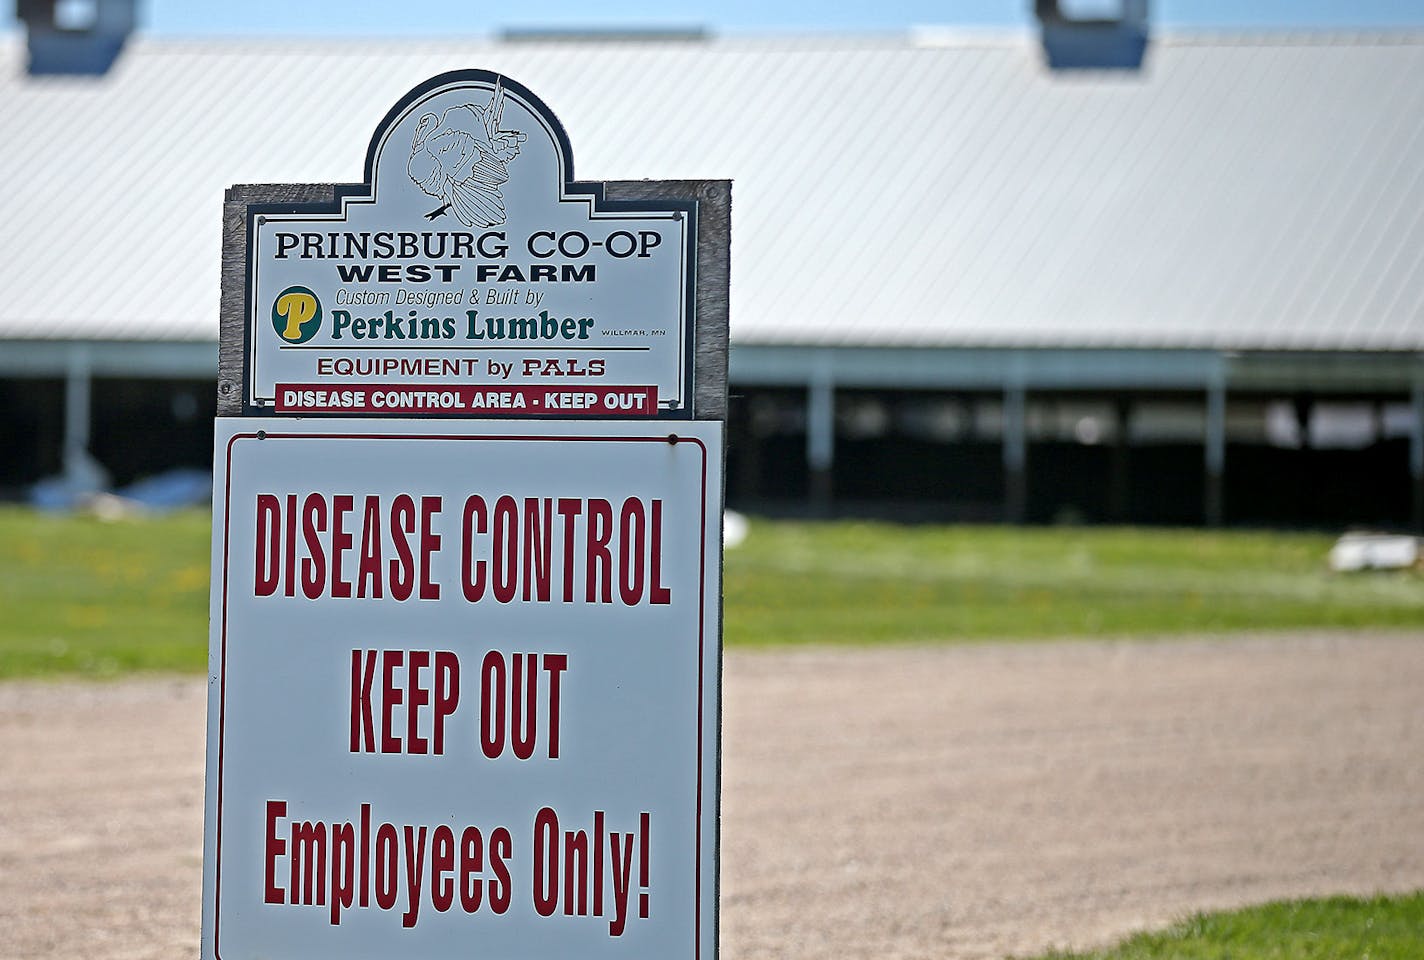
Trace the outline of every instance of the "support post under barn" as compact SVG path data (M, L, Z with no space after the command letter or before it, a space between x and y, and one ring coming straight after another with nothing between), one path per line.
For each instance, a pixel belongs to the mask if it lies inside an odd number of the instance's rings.
M1131 414L1131 402L1126 396L1118 396L1114 402L1114 432L1111 454L1108 515L1113 522L1123 523L1128 520L1131 509L1130 457L1129 434Z
M1026 517L1027 484L1026 477L1026 391L1022 384L1013 384L1005 388L1003 424L1003 463L1005 474L1005 519L1011 523L1023 523Z
M1223 483L1226 439L1225 434L1225 415L1226 395L1224 375L1217 373L1208 384L1206 399L1205 476L1204 514L1206 525L1214 527L1222 525L1224 518L1224 496Z
M1416 370L1411 389L1411 411L1409 435L1409 459L1411 498L1411 522L1415 532L1424 532L1424 370Z
M73 344L68 349L66 359L64 426L62 468L66 481L72 490L86 492L104 487L107 478L88 450L91 437L92 407L92 368L89 348L82 344Z
M834 460L834 379L831 354L824 351L817 356L807 393L807 439L806 453L809 476L809 496L812 512L820 517L830 513L833 490L832 472Z

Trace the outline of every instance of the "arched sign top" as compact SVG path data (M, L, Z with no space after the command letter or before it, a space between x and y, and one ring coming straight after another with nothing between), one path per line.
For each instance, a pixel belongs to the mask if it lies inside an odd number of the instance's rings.
M495 153L513 151L517 156L503 162L507 165L522 152L532 131L514 129L518 121L504 122L502 106L512 101L534 118L557 156L561 182L566 187L574 185L574 168L572 147L564 127L552 110L535 94L513 78L495 72L479 69L463 69L443 73L422 82L402 97L378 124L368 146L364 169L365 182L373 185L378 161L393 132L412 116L435 117L442 126L428 130L423 142L430 146L444 133L457 135L468 125L475 141L483 149L492 149ZM456 110L447 125L443 121L448 110ZM502 142L494 142L500 132L507 135ZM537 144L531 149L540 149L544 144Z
M576 183L568 135L549 107L519 82L495 72L471 69L440 74L414 87L385 114L368 145L363 184L339 185L325 202L249 204L244 408L249 413L308 415L569 417L576 416L692 417L696 201L608 201L601 183Z

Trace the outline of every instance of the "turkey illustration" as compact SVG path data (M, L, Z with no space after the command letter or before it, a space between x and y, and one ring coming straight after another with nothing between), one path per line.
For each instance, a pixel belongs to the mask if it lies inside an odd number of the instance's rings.
M486 227L504 224L506 216L501 186L509 180L507 164L518 155L521 143L528 139L524 133L499 129L505 99L502 88L497 84L487 105L483 107L468 103L446 109L441 117L431 112L422 115L414 134L407 169L410 177L423 192L442 201L440 206L426 215L426 219L433 220L449 211L469 227Z

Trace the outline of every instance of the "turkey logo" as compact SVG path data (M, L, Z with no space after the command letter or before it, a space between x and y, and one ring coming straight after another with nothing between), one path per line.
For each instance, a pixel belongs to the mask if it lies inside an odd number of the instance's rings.
M487 106L467 103L448 108L441 116L429 112L421 116L413 138L407 170L412 181L425 193L441 201L441 205L425 215L431 221L451 211L464 224L471 227L487 227L505 224L506 216L501 186L509 180L508 163L518 156L520 146L527 138L524 133L500 129L504 98L502 87L497 83Z

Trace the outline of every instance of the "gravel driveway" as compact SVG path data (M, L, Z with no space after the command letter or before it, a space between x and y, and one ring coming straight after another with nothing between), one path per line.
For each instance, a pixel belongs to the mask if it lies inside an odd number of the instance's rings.
M997 958L1057 946L1098 944L1189 912L1290 896L1424 888L1424 635L1353 633L1115 643L1081 643L860 651L736 652L725 661L722 950L723 958ZM200 680L147 679L109 685L0 683L0 958L193 958L199 938L204 690Z

